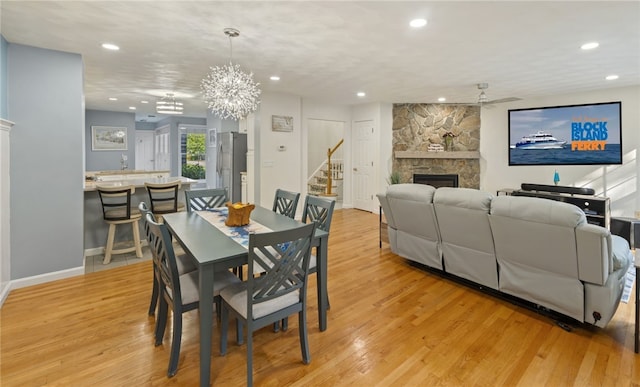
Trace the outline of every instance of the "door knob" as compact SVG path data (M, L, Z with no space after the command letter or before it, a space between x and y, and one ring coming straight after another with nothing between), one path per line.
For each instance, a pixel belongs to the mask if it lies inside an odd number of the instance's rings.
M357 172L359 170L356 168L352 168L354 169L352 170Z

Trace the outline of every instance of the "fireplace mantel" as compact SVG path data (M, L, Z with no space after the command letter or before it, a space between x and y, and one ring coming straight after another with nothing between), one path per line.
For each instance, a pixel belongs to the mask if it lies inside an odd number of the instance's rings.
M480 159L480 151L454 151L436 152L414 151L395 151L395 158L398 159Z

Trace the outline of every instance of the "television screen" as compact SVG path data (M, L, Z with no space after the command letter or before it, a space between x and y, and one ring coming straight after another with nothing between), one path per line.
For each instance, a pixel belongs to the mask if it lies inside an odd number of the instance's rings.
M602 103L508 110L509 136L509 165L583 165L606 164L622 164L621 102Z

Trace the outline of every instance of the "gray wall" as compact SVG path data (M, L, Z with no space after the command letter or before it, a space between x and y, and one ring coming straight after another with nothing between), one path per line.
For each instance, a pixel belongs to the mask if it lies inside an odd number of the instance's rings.
M83 170L84 134L83 65L81 55L66 53L9 43L7 47L7 61L8 119L16 123L11 132L10 176L11 238L11 280L82 267L83 263Z
M136 126L135 119L135 113L126 113L106 111L90 110L86 110L85 129L86 138L85 142L86 156L86 171L109 170L117 170L121 169L121 165L120 161L123 154L128 157L127 164L133 167L135 163L135 130ZM127 151L93 151L91 135L92 133L92 126L100 126L123 127L127 127Z
M6 85L7 75L7 42L1 34L0 37L0 118L7 118L7 89Z

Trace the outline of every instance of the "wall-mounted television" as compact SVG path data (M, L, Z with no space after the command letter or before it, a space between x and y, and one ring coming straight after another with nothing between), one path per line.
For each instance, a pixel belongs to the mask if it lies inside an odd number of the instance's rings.
M571 165L622 164L621 102L612 102L535 108L513 109L508 111L509 136L509 166L528 165Z

